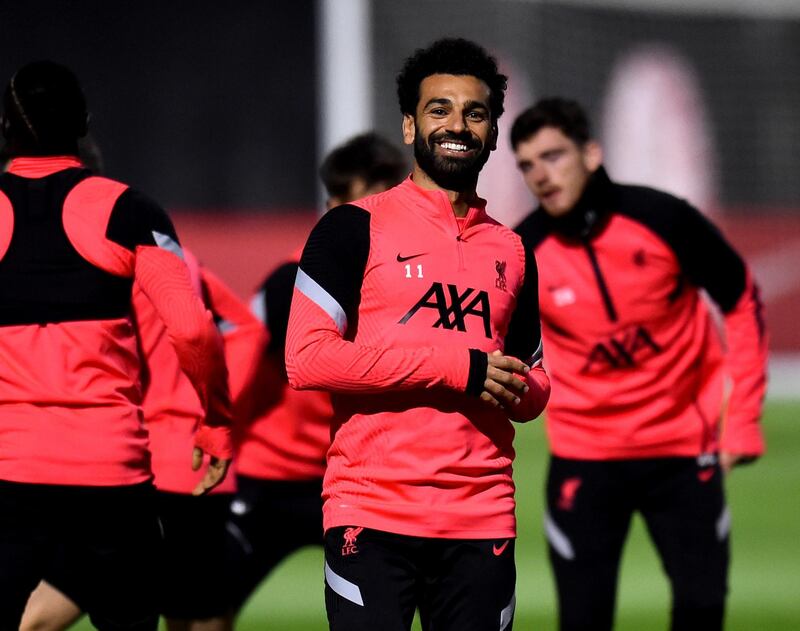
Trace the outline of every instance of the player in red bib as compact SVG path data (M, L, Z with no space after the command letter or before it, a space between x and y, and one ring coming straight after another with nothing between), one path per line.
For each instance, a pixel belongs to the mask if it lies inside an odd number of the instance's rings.
M547 490L546 530L559 597L561 630L604 630L612 628L619 559L634 510L641 513L661 557L672 587L672 628L676 631L722 629L727 582L730 516L723 494L723 477L735 464L754 460L764 452L760 421L765 384L767 342L757 288L744 262L711 223L687 203L663 192L612 182L602 167L602 148L591 137L587 117L577 102L547 98L518 116L510 136L520 171L541 205L517 229L529 253L535 252L540 268L539 300L547 366L554 387L545 420L552 454ZM709 298L721 312L725 345L714 325ZM731 380L727 406L723 406L725 379Z
M175 232L163 209L126 185L90 174L77 158L79 137L86 133L88 117L84 97L73 73L52 61L23 66L12 78L4 94L2 127L11 161L0 183L0 450L0 628L16 628L29 595L55 559L76 558L85 577L86 609L98 629L156 629L158 607L156 586L151 576L160 540L141 405L140 364L131 308L134 281L152 303L167 331L182 368L195 389L206 415L195 436L194 467L200 468L204 451L212 458L196 492L204 492L222 482L231 456L229 400L220 340L210 316L192 287Z
M536 264L515 234L490 218L475 191L478 175L496 142L506 80L484 49L464 39L441 40L408 59L398 79L405 143L414 146L415 161L411 177L390 190L331 210L315 227L303 251L296 280L286 343L286 367L291 386L332 391L334 434L323 485L324 510L326 603L331 630L409 629L417 606L425 628L469 630L510 629L513 620L515 576L514 551L513 420L529 421L542 411L549 393L549 382L541 366Z

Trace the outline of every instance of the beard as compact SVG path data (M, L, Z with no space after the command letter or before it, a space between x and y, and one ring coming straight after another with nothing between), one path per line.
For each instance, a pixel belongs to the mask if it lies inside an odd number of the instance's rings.
M444 132L437 135L431 135L426 141L417 130L415 134L414 145L414 157L420 168L439 186L446 190L457 191L467 191L475 189L479 173L485 164L491 152L491 147L483 144L469 133L455 134ZM447 140L451 140L465 144L470 149L477 149L476 153L468 157L441 156L436 154L434 145Z

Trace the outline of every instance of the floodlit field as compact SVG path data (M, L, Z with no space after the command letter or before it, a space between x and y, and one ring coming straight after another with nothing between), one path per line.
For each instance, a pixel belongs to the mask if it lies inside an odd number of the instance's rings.
M795 631L800 629L800 420L800 403L771 403L768 407L765 422L770 452L760 463L734 471L728 485L728 494L733 513L733 554L727 631ZM518 584L515 629L519 631L555 629L554 596L541 528L543 479L546 453L542 425L538 423L519 427L517 441L518 455L515 473L518 485L519 540L517 546ZM323 600L322 559L321 549L306 549L288 559L262 586L243 611L238 627L243 631L313 631L326 629ZM636 521L624 556L616 630L643 631L668 629L668 588L655 555L645 536L641 521ZM75 629L90 629L88 622L81 622Z

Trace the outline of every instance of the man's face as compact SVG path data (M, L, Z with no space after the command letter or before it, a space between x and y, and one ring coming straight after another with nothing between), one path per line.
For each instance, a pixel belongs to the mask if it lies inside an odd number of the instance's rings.
M529 189L539 200L542 207L550 215L556 217L566 214L577 204L592 174L602 164L602 151L596 142L590 141L581 146L564 134L560 129L553 127L544 127L526 140L519 143L515 151L515 155L518 167Z
M492 124L489 102L490 90L484 82L473 76L463 75L436 74L427 77L420 83L420 95L415 116L405 115L403 123L404 143L413 144L416 163L435 183L445 189L458 191L474 188L479 173L496 144L496 132Z

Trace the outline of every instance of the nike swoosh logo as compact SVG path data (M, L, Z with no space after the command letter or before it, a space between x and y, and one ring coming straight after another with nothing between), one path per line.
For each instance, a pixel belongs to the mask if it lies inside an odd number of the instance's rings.
M504 551L508 545L510 541L511 540L506 540L503 544L499 546L496 544L493 545L493 552L495 556L500 556Z
M425 255L427 253L422 253L409 256L402 256L399 252L397 255L397 262L403 262L416 258L420 257Z
M705 469L698 471L698 477L701 482L706 482L710 480L713 476L715 471L712 467L708 469Z

